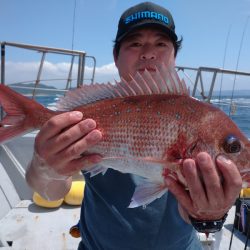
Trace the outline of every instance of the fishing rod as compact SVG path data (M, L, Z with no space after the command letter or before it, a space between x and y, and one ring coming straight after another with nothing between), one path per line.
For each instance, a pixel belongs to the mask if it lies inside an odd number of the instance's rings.
M231 24L228 30L227 36L226 38L225 47L223 61L222 69L226 68L225 67L225 63L228 46L229 38L231 32L232 24ZM221 107L220 102L221 102L221 98L222 86L224 73L222 73L221 78L220 86L219 95L219 107Z
M74 3L73 17L72 24L72 42L71 46L72 52L74 48L75 34L75 26L76 12L76 8L77 0L75 0Z
M239 61L242 49L243 43L243 42L245 35L249 19L250 16L248 16L246 20L245 24L241 38L240 46L238 55L236 67L236 71L238 71ZM231 117L234 107L233 106L233 101L235 88L236 78L236 72L234 78L234 79L232 92L230 104L229 117Z
M75 31L76 15L76 8L77 0L75 0L74 3L73 15L72 24L72 39L71 48L73 52L74 49L75 35ZM71 61L70 71L69 72L68 79L66 87L67 89L70 88L71 88L72 84L72 70L74 62L75 56L72 56Z

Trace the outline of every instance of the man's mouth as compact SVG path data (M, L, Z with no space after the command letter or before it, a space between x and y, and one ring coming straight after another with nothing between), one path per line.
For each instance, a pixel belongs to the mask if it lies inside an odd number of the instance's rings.
M142 67L144 68L139 68L138 71L140 72L144 72L146 70L150 72L156 72L156 69L153 67Z

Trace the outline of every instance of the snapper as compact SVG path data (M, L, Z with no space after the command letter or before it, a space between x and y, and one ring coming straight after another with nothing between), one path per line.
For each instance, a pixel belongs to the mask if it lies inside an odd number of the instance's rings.
M129 82L123 79L115 84L101 84L85 85L81 88L69 91L66 96L60 99L57 105L58 111L49 110L38 103L17 93L6 86L0 84L0 102L6 114L0 124L0 144L14 137L42 127L51 117L64 112L76 110L83 112L83 119L90 118L94 119L103 135L103 140L84 154L98 153L102 155L103 159L101 163L87 170L93 176L100 173L104 173L109 168L125 173L135 174L145 178L136 188L129 207L136 207L149 204L156 199L161 197L167 190L163 179L169 175L179 180L185 186L185 179L181 172L182 163L184 159L195 158L198 153L204 151L208 152L214 160L221 154L232 160L236 165L247 186L250 178L250 142L231 119L222 111L210 104L202 102L190 97L184 81L180 80L175 70L162 67L152 72L146 70L133 76Z

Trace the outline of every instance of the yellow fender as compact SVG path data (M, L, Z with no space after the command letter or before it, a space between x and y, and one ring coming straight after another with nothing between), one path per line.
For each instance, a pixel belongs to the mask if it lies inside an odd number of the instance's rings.
M245 189L241 189L240 197L243 198L250 198L250 188L243 188Z
M64 198L64 202L68 204L69 205L81 205L84 195L85 181L83 180L74 180L76 181L72 181L72 184L70 190L66 195Z
M45 199L36 192L34 192L33 197L33 202L37 205L41 207L50 208L56 208L60 206L63 202L63 198L58 200L53 201L49 201Z

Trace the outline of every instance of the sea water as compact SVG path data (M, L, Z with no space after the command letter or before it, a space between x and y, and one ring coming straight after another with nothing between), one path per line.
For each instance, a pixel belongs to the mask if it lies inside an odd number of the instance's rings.
M240 95L232 99L231 96L222 96L219 98L214 97L211 101L214 105L218 107L226 113L237 125L245 135L249 138L250 138L250 96L248 95Z

